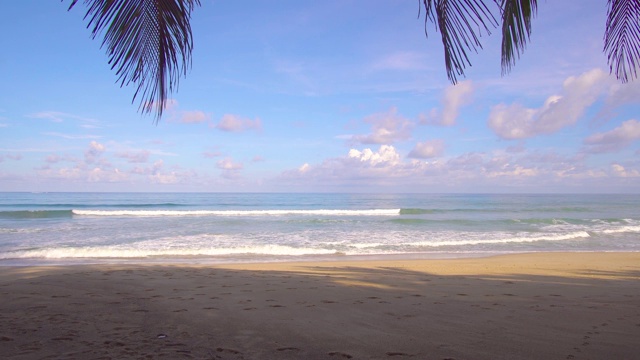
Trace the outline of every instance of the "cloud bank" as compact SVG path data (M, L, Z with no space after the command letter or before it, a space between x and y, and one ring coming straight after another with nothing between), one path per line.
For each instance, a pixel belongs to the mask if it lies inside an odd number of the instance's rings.
M553 95L547 98L543 105L538 108L528 108L516 103L510 105L500 104L493 107L489 116L488 125L498 136L504 139L523 139L545 134L551 134L567 126L575 124L584 114L586 109L593 104L613 84L608 74L599 69L595 69L576 77L571 77L563 82L563 95Z

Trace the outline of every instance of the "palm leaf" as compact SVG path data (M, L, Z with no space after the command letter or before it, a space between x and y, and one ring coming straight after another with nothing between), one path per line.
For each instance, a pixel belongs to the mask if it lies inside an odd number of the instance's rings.
M488 24L497 26L496 20L482 0L422 0L425 8L425 35L427 35L427 23L431 21L435 24L436 31L440 31L444 47L445 63L448 78L455 84L459 75L464 75L464 70L467 65L471 66L467 53L468 49L477 52L478 48L482 48L479 38L483 28L490 35Z
M604 50L607 54L611 73L615 72L617 78L624 82L637 78L637 69L640 64L640 0L609 0L606 26L604 40Z
M180 76L186 74L191 64L191 54L193 45L190 21L191 12L196 5L200 6L200 0L83 0L88 9L85 17L88 21L88 28L92 27L92 38L104 33L102 47L106 46L111 68L115 69L121 87L134 82L137 86L132 102L140 95L141 97L139 108L143 113L156 112L156 122L161 117L170 93L177 88ZM73 8L78 0L73 0L69 8Z
M531 19L537 10L537 0L501 0L500 8L502 13L502 50L501 54L502 76L510 71L512 66L515 65L516 59L523 52L531 33Z

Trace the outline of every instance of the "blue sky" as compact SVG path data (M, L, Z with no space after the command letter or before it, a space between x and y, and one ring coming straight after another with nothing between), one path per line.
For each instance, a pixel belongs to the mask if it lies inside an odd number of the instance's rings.
M0 191L166 191L463 192L640 192L640 80L623 85L610 75L602 46L606 9L606 0L540 1L538 16L534 19L531 43L509 75L501 76L498 31L482 38L484 49L470 57L472 64L459 84L453 87L446 78L441 41L431 25L427 28L430 37L425 38L423 20L418 18L418 1L203 1L193 14L194 51L192 69L181 82L162 120L155 126L153 117L138 114L138 103L131 104L134 87L119 88L99 39L91 40L81 3L67 13L68 2L27 0L5 3L0 26L0 70Z

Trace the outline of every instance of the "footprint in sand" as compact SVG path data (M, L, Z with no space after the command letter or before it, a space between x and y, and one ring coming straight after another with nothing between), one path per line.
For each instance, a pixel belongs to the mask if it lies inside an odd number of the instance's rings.
M241 352L233 349L224 348L218 347L216 350L216 351L221 352L226 352L234 354L241 354Z
M345 353L339 352L329 352L328 355L333 357L334 356L342 358L351 359L353 356L350 355Z
M386 355L390 357L401 356L412 356L410 355L405 353L399 352L387 352Z
M300 349L295 347L281 347L283 348L278 348L277 351L300 351Z

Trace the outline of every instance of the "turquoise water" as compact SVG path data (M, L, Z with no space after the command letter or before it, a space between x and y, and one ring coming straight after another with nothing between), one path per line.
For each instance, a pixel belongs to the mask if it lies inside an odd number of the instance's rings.
M221 262L308 260L392 256L417 258L477 256L519 252L571 251L640 251L640 195L467 195L399 194L296 194L162 193L0 193L0 265L151 261Z

